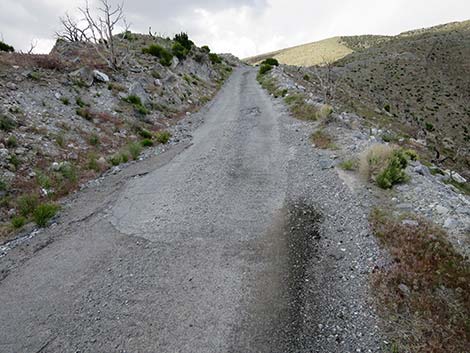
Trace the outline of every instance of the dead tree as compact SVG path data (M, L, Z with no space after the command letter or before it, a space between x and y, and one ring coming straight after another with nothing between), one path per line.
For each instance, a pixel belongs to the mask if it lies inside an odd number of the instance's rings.
M120 68L130 55L129 44L124 46L124 38L130 27L125 18L122 3L114 7L110 4L109 0L99 0L99 6L95 11L91 11L88 0L86 0L84 7L77 8L83 17L81 20L75 20L67 14L61 19L62 31L58 33L58 37L71 42L82 41L91 44L100 58L105 61L110 68L115 69ZM115 32L118 28L122 30L122 36L115 35Z
M57 38L70 42L85 42L89 40L87 33L88 29L89 31L89 26L83 24L79 24L77 20L73 18L66 12L65 16L60 18L61 27L62 27L61 31L55 33Z

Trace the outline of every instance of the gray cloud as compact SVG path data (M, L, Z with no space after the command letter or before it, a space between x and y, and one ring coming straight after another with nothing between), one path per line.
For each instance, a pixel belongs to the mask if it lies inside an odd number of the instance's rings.
M396 0L392 1L360 0L353 1L343 0L317 1L311 0L219 0L124 0L126 13L134 31L147 32L150 25L154 32L170 35L183 30L188 32L196 43L210 45L215 51L224 52L230 51L241 57L338 35L367 34L395 34L405 30L423 27L456 20L464 20L470 12L470 2L466 0L412 0ZM67 10L73 11L85 0L1 0L0 31L6 41L19 49L26 49L33 38L39 40L38 51L46 52L53 45L53 32L59 28L58 18ZM98 0L90 0L91 5Z

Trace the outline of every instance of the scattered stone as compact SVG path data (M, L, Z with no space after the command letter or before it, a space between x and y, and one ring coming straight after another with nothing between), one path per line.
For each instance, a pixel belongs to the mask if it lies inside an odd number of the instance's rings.
M98 81L106 83L110 81L109 76L102 72L98 70L93 70L93 77Z
M412 220L407 219L402 221L402 225L413 227L415 227L419 226L419 223L417 221L413 220Z
M397 287L404 296L408 296L412 293L411 292L410 288L406 285L402 283Z

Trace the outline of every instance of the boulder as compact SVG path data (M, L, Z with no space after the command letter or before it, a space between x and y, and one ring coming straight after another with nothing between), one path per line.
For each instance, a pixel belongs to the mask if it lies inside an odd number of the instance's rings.
M93 77L98 81L106 83L110 81L109 76L102 72L98 70L93 70Z
M87 67L83 67L73 72L69 75L71 79L82 84L87 87L91 87L93 84L94 80L94 76L93 71L89 68Z
M140 98L141 101L143 105L147 105L149 102L149 97L145 90L141 82L134 82L130 87L128 91L129 96L130 95L134 95Z

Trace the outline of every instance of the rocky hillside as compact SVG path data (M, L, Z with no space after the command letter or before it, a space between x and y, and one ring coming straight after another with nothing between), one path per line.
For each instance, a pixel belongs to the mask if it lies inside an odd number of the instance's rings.
M395 141L402 140L411 141L421 149L428 160L445 168L456 169L466 177L470 176L470 67L468 59L470 55L470 21L466 21L407 32L394 37L367 36L343 37L337 42L348 48L350 53L337 61L321 67L313 67L302 70L303 86L315 86L318 90L328 91L329 99L346 110L352 111L367 119L371 125L382 127L391 130L388 139ZM283 63L296 64L279 53L275 55ZM312 62L318 63L313 55Z
M207 47L198 48L186 40L186 49L173 40L137 34L127 33L120 45L128 51L129 57L119 70L111 70L95 51L85 43L59 41L49 55L32 55L12 53L0 53L0 243L13 235L32 219L41 222L41 211L35 212L39 205L50 203L75 190L85 181L95 177L107 169L138 158L143 148L174 141L169 131L172 125L182 117L190 114L210 100L238 62L235 57L213 55Z

